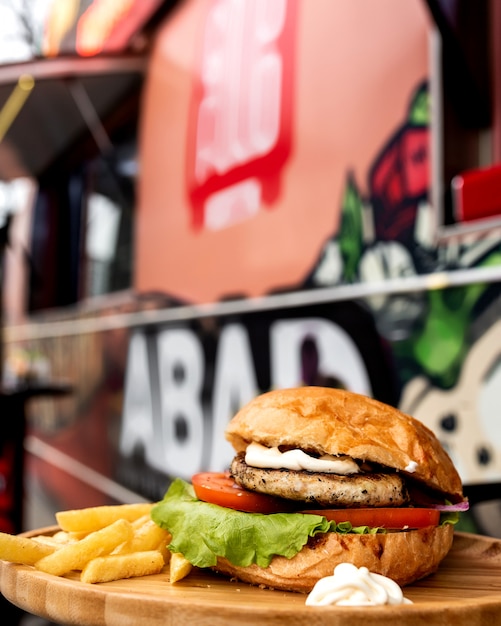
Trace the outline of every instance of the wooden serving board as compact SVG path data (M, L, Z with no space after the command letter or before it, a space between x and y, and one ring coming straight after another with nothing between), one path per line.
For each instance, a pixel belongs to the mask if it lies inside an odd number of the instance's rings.
M501 540L467 533L456 533L453 546L437 573L404 589L404 595L414 603L395 607L305 607L305 595L263 589L227 579L207 571L195 570L183 581L170 585L167 572L156 575L93 585L81 583L77 573L64 577L54 577L29 567L0 561L0 590L7 599L25 610L56 622L86 626L136 626L141 623L150 626L195 624L199 626L225 626L258 624L266 626L341 626L362 624L366 626L386 626L391 623L401 626L423 625L480 626L501 624Z

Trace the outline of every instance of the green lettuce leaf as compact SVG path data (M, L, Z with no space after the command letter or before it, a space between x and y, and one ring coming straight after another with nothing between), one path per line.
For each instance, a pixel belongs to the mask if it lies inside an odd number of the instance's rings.
M276 554L290 559L301 550L311 536L326 532L366 534L384 533L386 529L364 526L354 527L348 522L338 523L327 520L324 516L302 513L281 513L271 514L245 513L198 500L191 484L177 478L172 483L163 500L153 507L151 517L157 524L171 533L172 540L168 548L173 552L179 552L194 565L203 568L216 565L217 557L224 557L235 565L245 567L254 563L261 567L267 567ZM458 512L442 512L440 524L455 523L460 519Z
M458 512L454 511L451 511L447 512L441 512L439 525L442 526L446 524L450 524L454 525L458 523L460 520L460 515Z
M194 566L203 567L215 566L218 557L224 557L234 564L244 567L254 563L263 568L268 566L274 555L280 555L290 558L297 554L312 536L332 530L332 525L323 516L291 513L264 514L240 512L197 500L192 485L180 479L175 479L171 485L163 500L154 506L151 515L152 519L160 526L170 532L173 538L168 548L173 552L182 553Z

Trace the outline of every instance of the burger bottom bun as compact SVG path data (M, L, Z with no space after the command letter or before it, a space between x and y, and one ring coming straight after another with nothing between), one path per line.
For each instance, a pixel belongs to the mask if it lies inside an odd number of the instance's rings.
M452 546L454 527L450 524L438 527L428 527L416 530L393 532L385 534L364 535L329 533L318 535L310 540L306 546L291 559L276 555L266 569L253 564L247 567L236 566L221 557L213 569L228 576L237 578L242 581L275 589L309 593L320 578L332 575L335 567L341 563L351 563L358 567L366 566L370 572L388 576L401 586L407 585L436 571L440 563Z

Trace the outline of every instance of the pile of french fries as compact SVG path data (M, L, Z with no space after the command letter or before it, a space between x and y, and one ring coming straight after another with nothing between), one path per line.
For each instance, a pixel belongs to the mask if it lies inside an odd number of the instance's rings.
M169 552L167 546L171 538L168 532L156 525L150 517L152 503L138 503L110 506L102 506L57 512L55 517L59 528L54 534L42 534L29 537L0 533L0 560L32 566L43 572L62 577L72 572L80 572L80 580L85 583L99 583L159 573L169 564L169 582L177 582L189 573L192 566L181 554Z

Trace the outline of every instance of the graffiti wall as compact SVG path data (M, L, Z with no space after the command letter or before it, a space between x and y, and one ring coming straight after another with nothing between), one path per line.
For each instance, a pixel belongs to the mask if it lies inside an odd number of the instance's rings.
M439 433L462 469L465 481L482 481L500 474L501 462L496 441L487 435L499 429L492 401L499 351L495 329L500 285L471 278L468 284L444 289L448 282L439 278L452 272L500 266L499 230L440 241L437 236L439 207L432 205L433 140L440 131L434 125L430 82L432 20L424 2L321 2L316 4L297 1L262 4L216 0L202 4L189 3L162 29L152 59L152 72L146 87L142 151L145 170L140 188L137 286L141 289L159 289L190 303L277 293L367 286L370 296L358 297L359 290L347 291L374 326L360 326L350 335L361 345L375 332L386 358L381 361L391 393L384 396L414 413ZM265 348L259 348L247 334L246 341L269 362L280 363L280 374L259 386L254 373L235 395L237 405L259 389L311 380L331 380L366 393L376 393L369 375L350 376L358 368L345 358L342 347L322 336L318 344L319 377L285 374L298 359L310 326L318 330L340 304L323 306L314 321L306 310L292 313L307 320L294 322L280 335L281 311L272 317ZM175 160L161 158L174 142L183 158ZM398 286L422 279L421 286L412 291ZM458 397L469 398L469 409L457 407ZM471 377L472 361L484 363ZM275 356L270 352L280 336L281 345ZM477 444L468 435L470 429L478 433ZM365 351L359 348L358 360L363 364Z
M226 468L232 454L222 434L233 413L256 394L273 388L309 384L343 387L377 398L415 415L437 433L458 466L465 484L501 481L501 428L497 409L501 371L501 236L498 228L484 228L439 238L439 209L434 202L437 130L431 42L434 24L422 0L315 0L260 0L196 0L184 2L160 27L152 46L142 101L138 155L141 166L135 215L134 282L122 303L87 312L94 324L82 326L86 341L46 338L31 341L28 347L48 355L55 378L71 374L79 389L75 397L51 405L50 413L33 410L30 443L44 485L68 507L129 498L160 498L173 475L189 478L195 471ZM65 453L58 468L45 472L54 450ZM75 334L84 317L78 310L65 316L76 324L66 332ZM73 369L67 368L64 357L72 354ZM93 440L100 455L89 453ZM97 481L93 471L109 482Z

